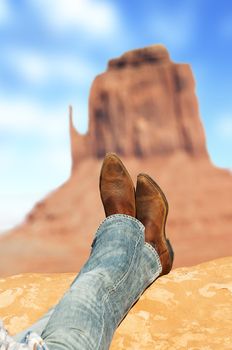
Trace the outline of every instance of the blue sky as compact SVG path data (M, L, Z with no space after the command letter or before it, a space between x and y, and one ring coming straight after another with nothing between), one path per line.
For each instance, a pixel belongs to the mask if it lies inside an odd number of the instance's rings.
M0 0L0 158L1 170L0 193L0 231L8 228L18 223L35 202L67 179L70 172L70 164L67 109L69 104L73 104L75 126L83 133L87 128L87 109L89 89L95 76L105 70L108 60L119 55L128 50L156 43L163 43L168 49L173 61L190 63L194 73L201 114L206 132L208 150L215 165L232 169L232 2L228 0L157 1L64 0Z

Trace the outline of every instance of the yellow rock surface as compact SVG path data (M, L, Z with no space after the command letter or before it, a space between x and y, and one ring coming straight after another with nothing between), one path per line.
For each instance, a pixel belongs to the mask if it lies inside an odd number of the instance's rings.
M173 271L168 275L160 278L148 288L139 301L132 309L116 331L110 350L143 350L147 349L168 350L184 349L195 350L213 350L232 349L232 257L226 257L189 268L179 268ZM74 274L24 274L0 279L0 315L11 334L19 332L34 322L53 305L57 302L74 278Z

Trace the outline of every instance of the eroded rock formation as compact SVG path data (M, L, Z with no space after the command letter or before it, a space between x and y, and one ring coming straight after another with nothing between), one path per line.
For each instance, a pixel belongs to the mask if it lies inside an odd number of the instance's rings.
M207 156L204 133L199 116L197 99L195 93L195 83L190 66L186 64L176 64L171 61L167 50L163 46L157 45L146 48L130 51L120 57L109 62L107 71L97 76L91 88L89 104L89 130L86 136L82 136L75 132L71 120L71 130L73 165L74 169L79 164L79 160L89 157L100 158L104 156L106 152L113 151L120 155L132 157L166 156L181 151L193 156Z
M161 277L148 288L120 325L116 332L110 350L132 350L136 349L147 350L160 349L164 350L197 349L231 349L232 339L232 320L231 315L232 293L232 256L188 268L181 268L174 270L166 276ZM15 334L26 328L40 317L52 306L57 303L74 278L74 274L48 274L44 275L36 274L27 274L0 279L0 314L11 334Z

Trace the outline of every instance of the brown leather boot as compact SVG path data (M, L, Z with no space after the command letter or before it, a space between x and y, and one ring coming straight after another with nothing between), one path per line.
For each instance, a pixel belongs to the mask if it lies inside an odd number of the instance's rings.
M135 217L136 212L135 205L135 191L133 183L131 178L128 172L122 162L116 154L112 153L108 153L105 158L101 169L99 186L100 188L100 193L106 216L106 217L113 214L126 214Z
M151 244L156 250L160 258L161 263L162 267L162 275L169 273L172 267L174 255L171 245L165 234L165 227L168 211L168 203L164 194L160 188L151 177L146 174L139 174L137 178L136 195L136 215L137 219L141 221L145 227L145 241Z

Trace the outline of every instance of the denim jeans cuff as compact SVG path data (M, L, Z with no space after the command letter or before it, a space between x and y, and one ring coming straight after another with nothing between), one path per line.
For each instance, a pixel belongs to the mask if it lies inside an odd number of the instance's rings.
M129 220L127 221L135 223L138 228L143 232L145 231L145 228L143 224L136 218L126 214L112 214L104 219L99 226L96 233L97 236L98 231L101 229L104 224L109 222L114 221L118 222L121 218L125 223L125 220Z
M162 267L159 256L156 250L152 245L147 242L145 242L144 247L144 257L147 261L147 264L149 260L151 264L150 266L151 276L151 282L157 278L160 274L162 271Z

